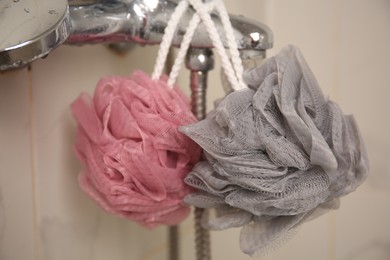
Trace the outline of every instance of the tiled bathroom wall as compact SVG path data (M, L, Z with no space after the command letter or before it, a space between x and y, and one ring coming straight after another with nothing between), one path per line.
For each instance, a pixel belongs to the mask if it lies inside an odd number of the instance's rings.
M100 45L79 47L61 46L44 60L37 61L28 69L0 74L0 260L92 260L167 259L166 228L147 230L129 221L108 215L88 199L80 190L77 183L77 176L81 167L72 152L75 128L68 106L81 92L92 93L95 85L99 78L106 75L127 75L137 68L151 72L157 51L156 47L136 47L124 55L119 55ZM305 224L294 238L284 246L268 256L256 258L268 260L390 260L390 226L386 223L390 218L390 102L390 50L390 0L225 0L231 13L241 14L264 22L273 29L275 43L274 48L267 54L272 55L288 44L299 46L326 94L339 103L345 113L353 113L361 128L370 158L370 175L365 184L355 192L342 199L340 209ZM213 259L251 259L240 252L238 243L239 229L212 233L212 249ZM189 260L194 259L192 217L181 224L181 259ZM210 108L214 99L224 95L219 79L219 66L211 74L208 96ZM188 91L188 73L184 70L178 83Z

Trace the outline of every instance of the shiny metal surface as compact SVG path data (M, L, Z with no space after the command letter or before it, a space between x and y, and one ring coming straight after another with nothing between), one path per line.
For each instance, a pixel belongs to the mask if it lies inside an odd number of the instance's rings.
M23 67L37 59L45 56L51 52L55 48L64 42L69 37L71 26L70 19L68 9L67 9L64 15L59 19L58 23L50 26L48 30L41 34L39 34L32 38L25 36L27 38L18 40L18 43L10 46L6 45L0 47L0 71L10 70Z
M169 243L168 258L170 260L179 260L180 258L180 242L179 235L180 237L179 226L177 225L173 226L170 226L168 229L168 239Z
M192 111L199 121L206 117L206 96L208 72L214 68L214 57L211 49L199 49L193 48L188 51L186 58L186 66L190 71L191 104L192 108ZM205 229L201 226L201 220L204 210L201 208L195 208L194 214L195 236L196 260L211 260L210 232Z
M204 119L206 112L206 100L207 80L208 72L214 68L214 58L213 53L211 49L201 49L191 48L188 52L186 58L186 68L190 70L191 105L193 112L199 120Z
M194 71L207 72L213 69L215 64L213 52L211 49L200 49L192 48L187 52L186 59L186 66L189 70Z
M147 45L160 43L166 26L177 4L178 0L87 0L87 2L76 0L70 2L70 12L72 23L72 33L66 44L78 44L108 42L134 42ZM271 48L273 43L273 38L271 30L265 25L256 21L239 16L231 15L231 22L233 26L239 49L246 49L263 50ZM191 47L200 48L211 48L213 47L204 26L200 25L195 34ZM173 45L179 46L186 30L188 23L194 12L191 8L184 16L178 27L176 34L173 40ZM222 27L216 15L212 16L224 42L225 38ZM72 5L77 2L79 5Z
M69 8L58 23L51 25L44 33L38 33L32 38L23 33L24 39L20 39L16 43L0 48L0 71L23 67L38 58L46 56L49 52L62 43L80 45L102 43L136 43L146 45L159 44L163 37L165 28L179 0L69 0ZM240 16L230 15L239 50L246 50L263 51L272 47L273 43L273 36L271 30L264 24ZM212 43L204 26L200 24L191 43L191 48L213 48ZM191 8L184 16L178 26L173 42L173 46L179 46L185 33L189 21L195 11ZM213 18L224 43L227 42L217 15L213 14ZM53 10L49 10L49 15L61 15ZM9 5L4 5L0 11L1 15ZM11 16L7 18L7 22L12 22ZM7 40L7 36L2 36Z

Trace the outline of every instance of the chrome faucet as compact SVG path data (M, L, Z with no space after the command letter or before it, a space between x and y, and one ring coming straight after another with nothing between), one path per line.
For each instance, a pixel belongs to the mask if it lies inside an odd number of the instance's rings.
M45 11L45 5L39 7L39 12L48 14L57 19L54 23L52 18L45 24L39 24L39 27L47 26L47 31L37 31L37 35L17 35L21 39L15 42L7 42L7 37L22 32L21 27L26 26L26 23L20 25L17 30L10 31L8 35L0 34L0 70L6 70L18 68L25 66L37 59L46 56L55 48L62 44L84 45L85 44L133 42L144 45L160 44L166 25L179 0L69 0L67 7L57 9L50 7ZM230 15L231 21L239 48L243 52L260 54L272 47L273 39L271 30L264 24L240 16ZM20 11L25 19L26 15L32 15L33 8L29 9L18 4L23 1L13 0L2 0L4 4L0 8L0 33L8 24L15 23L15 17L8 14L15 13L17 8L25 8ZM213 48L204 25L200 24L190 45L194 48ZM178 27L173 42L173 46L179 46L185 33L188 23L194 12L192 8L186 12ZM212 17L216 24L217 28L222 28L217 15L212 13ZM44 3L54 0L40 0ZM225 44L225 37L221 34L222 39Z

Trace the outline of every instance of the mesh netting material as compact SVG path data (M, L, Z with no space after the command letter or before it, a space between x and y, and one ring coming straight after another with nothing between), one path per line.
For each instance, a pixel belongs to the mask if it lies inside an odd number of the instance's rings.
M325 98L314 76L297 48L289 46L276 56L271 58L262 66L245 71L244 76L249 88L231 93L222 100L206 119L179 129L204 149L206 160L198 163L184 181L199 191L185 196L185 203L208 209L203 217L203 227L216 230L242 226L240 241L242 251L251 255L264 252L281 245L293 234L301 224L337 207L340 197L356 189L365 180L368 170L368 160L363 142L357 126L353 117L344 115L337 104Z
M116 77L108 77L99 81L92 100L87 94L81 94L77 100L71 106L74 117L78 123L77 138L74 148L80 160L84 163L85 167L79 178L80 185L87 194L108 212L136 221L147 227L153 227L159 224L175 225L188 216L190 209L182 203L183 198L191 189L183 182L184 178L200 158L201 148L193 141L178 131L178 127L196 122L196 118L191 112L188 98L176 87L171 89L167 86L165 77L155 82L142 72L137 71L130 78Z

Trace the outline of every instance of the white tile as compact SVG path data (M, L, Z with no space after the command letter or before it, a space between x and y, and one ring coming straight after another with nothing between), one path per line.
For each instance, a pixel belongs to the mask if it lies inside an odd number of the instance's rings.
M382 194L362 194L357 192L342 199L341 207L336 216L336 259L339 260L360 260L367 259L384 260L390 258L390 234L387 222L390 217L390 196L385 196Z
M41 223L43 256L42 259L81 259L101 260L110 259L119 260L132 259L136 260L141 259L158 259L152 257L166 255L166 243L165 245L166 232L166 228L160 228L153 230L147 230L141 227L136 224L123 219L117 218L104 213L98 210L88 212L89 220L81 220L74 217L73 221L63 222L59 221L58 218L47 219L43 219ZM68 218L72 218L72 214L68 214Z
M29 114L29 82L26 68L24 70L0 74L0 141L2 148L0 151L0 259L5 260L23 259L30 260L34 259L35 252L34 247L34 232L32 176L31 166Z
M304 223L296 235L289 241L279 249L276 250L273 254L273 260L281 260L285 259L296 260L307 260L311 259L322 260L330 259L331 247L332 245L330 240L332 232L332 228L331 213L327 213L327 214L309 222Z
M211 234L212 255L212 259L228 259L247 260L251 259L262 260L268 260L275 259L270 255L256 255L252 257L243 253L240 248L240 243L239 241L241 228L235 228L227 230L219 231L212 231Z
M346 113L353 113L359 125L365 140L370 160L370 175L367 182L375 189L385 189L390 191L390 165L387 158L390 153L390 139L389 135L390 129L389 104L388 99L390 95L390 78L389 67L390 53L387 49L390 44L390 32L388 26L390 22L390 2L385 0L367 1L362 0L356 1L355 0L342 1L343 5L342 34L340 66L340 105Z
M300 48L304 56L312 70L325 94L335 98L338 96L338 78L339 56L339 42L340 34L339 30L340 12L340 1L335 0L327 1L299 0L292 1L286 0L280 0L278 1L267 1L269 11L268 18L265 22L270 26L274 33L274 46L268 53L271 55L278 53L284 46L292 44Z
M237 15L242 15L246 17L247 18L253 19L259 21L263 21L266 15L267 15L266 10L266 0L246 0L245 3L234 0L225 0L224 2L229 13Z

